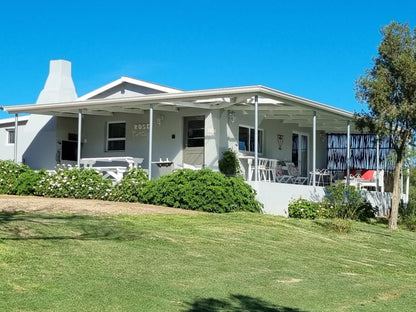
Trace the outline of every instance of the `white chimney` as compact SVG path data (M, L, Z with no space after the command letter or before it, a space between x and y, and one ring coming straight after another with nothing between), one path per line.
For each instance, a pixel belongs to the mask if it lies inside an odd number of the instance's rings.
M39 95L36 103L42 104L47 103L70 102L77 99L77 95L71 74L71 62L64 60L51 60L49 74L43 89Z

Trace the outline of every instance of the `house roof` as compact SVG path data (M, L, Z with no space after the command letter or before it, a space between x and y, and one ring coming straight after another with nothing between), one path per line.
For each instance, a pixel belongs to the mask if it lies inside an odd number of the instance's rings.
M10 127L14 127L15 125L15 117L12 117L8 118L0 119L0 128ZM19 125L27 124L26 123L28 122L29 118L29 116L22 116L18 118Z
M126 83L155 90L161 93L170 93L181 92L182 90L165 86L133 78L122 76L122 77L112 82L90 92L78 98L77 101L82 101L86 100L91 99L111 89Z
M161 93L135 96L131 97L104 99L85 99L100 93L100 88L72 102L43 104L35 104L1 107L10 113L26 113L76 117L79 111L87 115L112 115L116 113L130 113L141 114L150 109L151 103L156 111L177 111L182 108L196 108L213 110L218 109L224 109L238 111L254 111L254 95L258 96L258 107L259 111L265 119L273 119L288 123L297 124L302 127L310 127L314 111L317 115L317 129L327 131L346 131L346 122L353 119L353 113L331 106L286 93L270 88L258 85L252 86L190 91L181 91L177 89L168 93ZM122 81L131 78L124 77L106 86L103 90L116 85ZM167 90L172 88L162 87Z

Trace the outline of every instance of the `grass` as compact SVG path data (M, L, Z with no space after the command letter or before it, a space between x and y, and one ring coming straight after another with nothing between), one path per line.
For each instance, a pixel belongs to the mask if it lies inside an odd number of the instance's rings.
M416 233L403 231L389 232L383 224L354 223L350 233L338 233L330 230L327 222L296 220L247 213L182 215L152 215L105 217L57 214L23 213L0 213L0 311L267 311L271 312L320 311L413 311L416 300Z

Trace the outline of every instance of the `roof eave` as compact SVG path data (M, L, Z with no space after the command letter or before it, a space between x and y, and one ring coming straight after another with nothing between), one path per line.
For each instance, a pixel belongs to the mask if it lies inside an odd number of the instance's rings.
M255 86L251 86L227 88L215 89L209 89L190 91L181 91L173 93L162 93L132 97L112 99L92 99L88 100L58 103L38 104L32 104L2 107L2 109L12 114L21 113L45 114L41 112L54 110L71 109L94 108L101 106L122 105L135 103L136 104L151 104L165 101L180 100L198 100L219 97L228 97L240 95L248 96L252 96L256 95L260 96L269 97L279 100L285 100L295 104L304 106L309 108L336 114L348 119L352 119L354 115L353 113L331 106L286 93L270 88L259 85Z

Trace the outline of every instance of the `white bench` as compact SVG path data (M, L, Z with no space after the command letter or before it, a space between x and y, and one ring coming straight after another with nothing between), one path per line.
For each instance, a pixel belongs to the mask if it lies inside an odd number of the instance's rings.
M127 156L125 157L104 157L82 158L80 160L80 164L87 168L96 170L98 172L102 173L104 178L110 178L117 182L121 181L123 177L124 173L133 168L140 168L144 158L139 158ZM121 163L125 162L127 166L96 166L97 163L112 163L114 162Z

